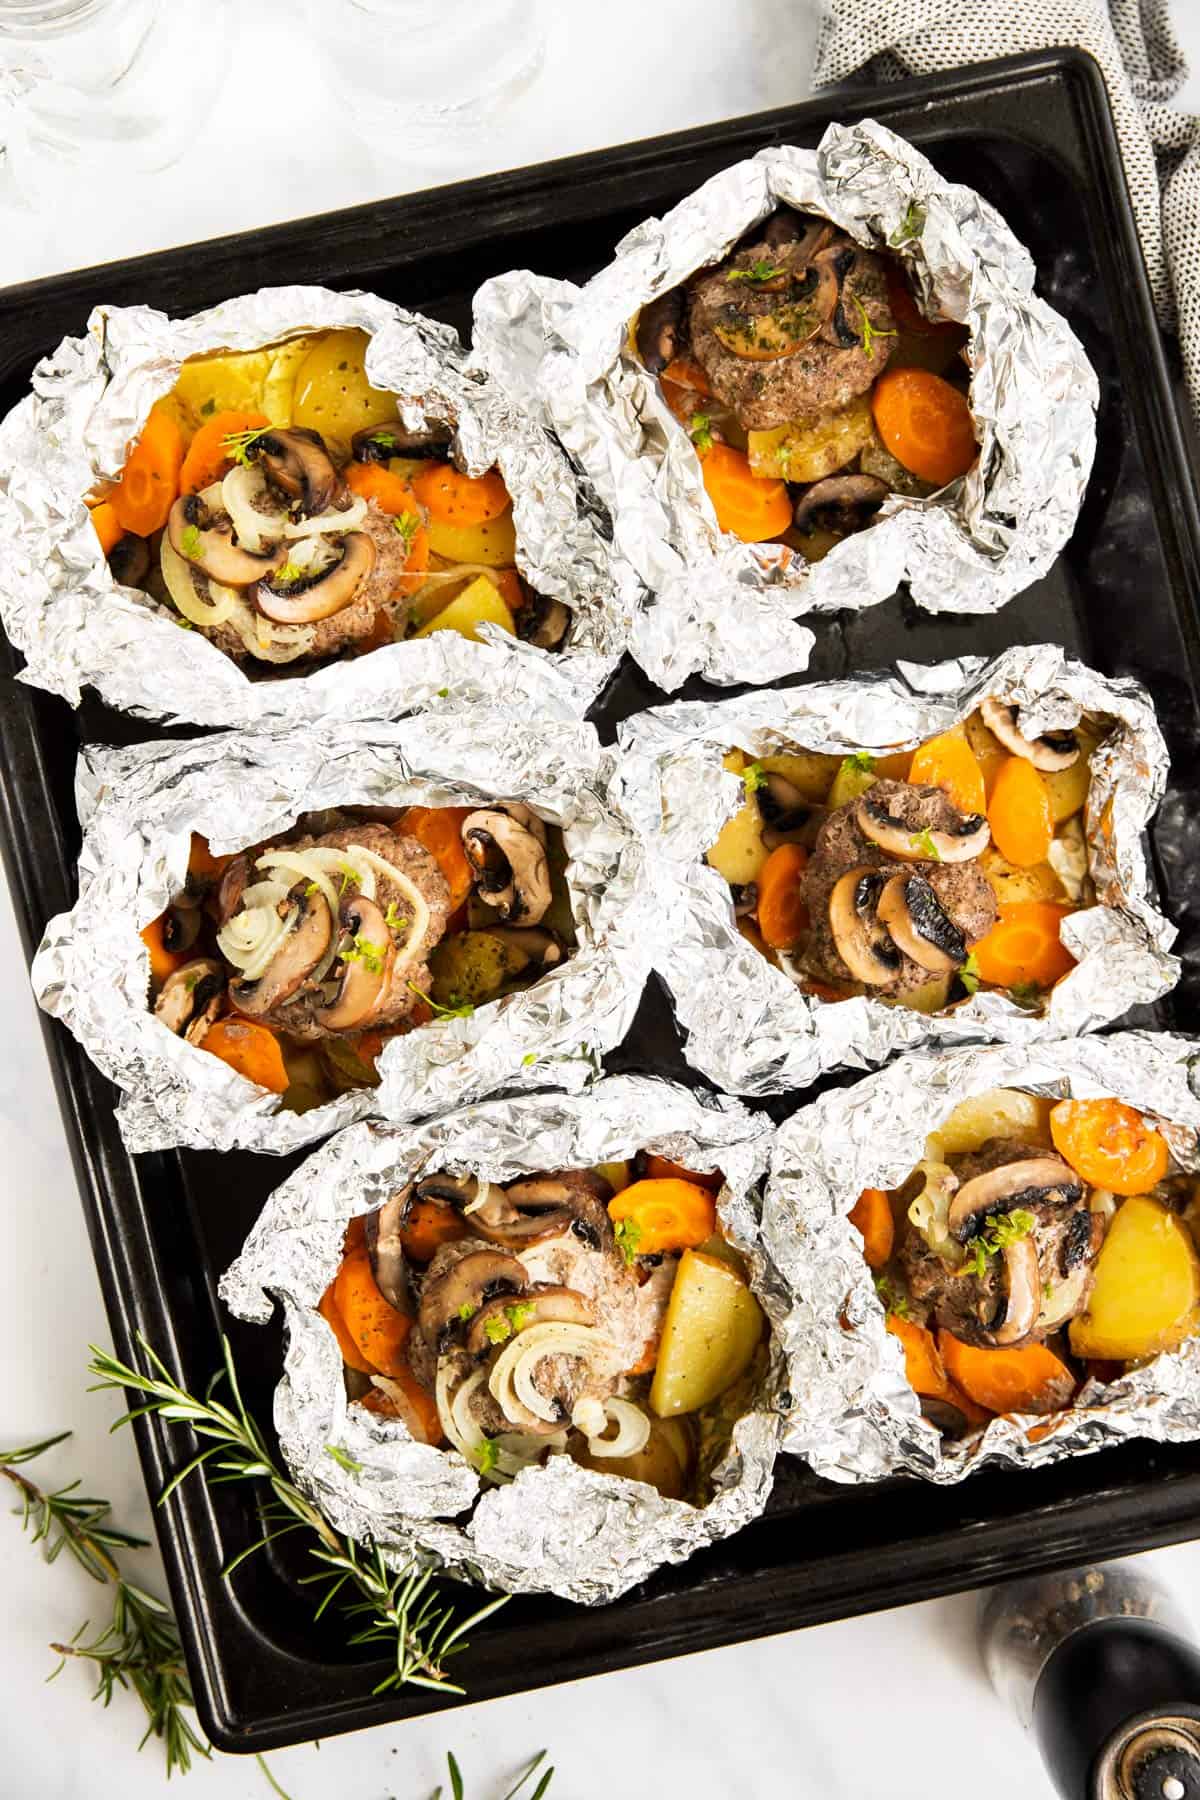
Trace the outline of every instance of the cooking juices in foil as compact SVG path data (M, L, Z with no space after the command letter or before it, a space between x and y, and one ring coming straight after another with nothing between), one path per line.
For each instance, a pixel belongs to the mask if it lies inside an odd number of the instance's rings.
M1195 1094L1195 1045L1166 1034L1133 1032L1039 1045L1008 1045L905 1057L848 1089L832 1091L795 1114L777 1133L764 1208L764 1243L793 1295L783 1335L793 1403L785 1426L785 1447L801 1455L825 1478L849 1482L908 1472L949 1484L986 1465L1037 1466L1136 1437L1168 1442L1200 1437L1200 1340L1189 1334L1180 1346L1122 1374L1120 1363L1089 1364L1110 1378L1087 1377L1070 1405L1048 1413L996 1418L957 1441L939 1434L908 1382L902 1345L884 1323L889 1294L877 1294L860 1235L847 1217L865 1188L898 1188L927 1154L926 1142L959 1103L1001 1087L1060 1100L1114 1099L1136 1109L1166 1139L1174 1166L1186 1175L1200 1171L1200 1105ZM1175 1212L1172 1229L1187 1235L1189 1221Z
M421 718L390 725L342 725L331 739L317 732L219 736L116 750L86 748L80 765L79 798L85 826L76 906L50 922L31 971L38 1001L72 1030L104 1073L123 1090L117 1117L132 1152L182 1145L289 1152L365 1115L405 1118L435 1113L505 1087L579 1089L596 1075L600 1056L626 1035L644 982L647 962L643 854L603 798L611 759L588 724L553 721L531 694L531 710L541 721L514 726L511 715L439 704ZM291 832L317 835L329 828L319 815L348 808L354 822L394 819L408 805L486 807L491 800L525 803L561 836L567 859L563 874L578 947L524 989L475 1008L451 1007L381 1049L376 1088L357 1087L301 1113L169 1028L149 1010L149 960L140 932L185 890L194 832L216 857Z
M1050 645L1014 648L990 662L972 658L778 691L761 691L719 702L675 703L638 716L620 727L623 750L614 792L646 844L656 899L654 961L673 998L689 1061L723 1090L765 1095L795 1089L836 1067L868 1067L902 1048L993 1039L1024 1043L1094 1030L1135 1004L1152 1002L1178 978L1178 962L1167 952L1176 933L1154 906L1141 837L1166 782L1167 754L1147 695L1134 681L1103 678ZM991 696L1017 709L1016 724L1027 737L1071 729L1084 714L1112 722L1093 752L1080 853L1096 901L1064 916L1058 933L1076 963L1043 997L985 987L931 1015L863 994L834 1001L807 992L740 934L731 885L703 860L725 824L747 801L747 780L722 768L730 750L758 759L795 748L849 758L886 758L956 727Z
M223 1300L239 1317L266 1322L277 1299L283 1307L289 1345L274 1414L281 1445L294 1476L341 1532L379 1546L399 1564L419 1551L453 1572L510 1592L551 1592L585 1604L613 1600L665 1562L678 1562L758 1516L770 1495L783 1368L773 1338L787 1301L759 1239L757 1186L769 1152L770 1126L727 1098L694 1094L658 1080L615 1076L577 1097L555 1094L491 1101L412 1128L360 1123L324 1145L274 1193L220 1287ZM656 1487L579 1465L566 1453L521 1469L502 1486L486 1481L458 1450L417 1442L402 1423L348 1402L339 1344L318 1306L338 1271L350 1221L377 1211L406 1184L438 1172L498 1183L548 1171L620 1164L640 1151L653 1151L690 1170L720 1169L725 1179L715 1202L723 1234L741 1256L772 1333L723 1410L718 1397L709 1432L698 1434L699 1486L691 1500L667 1498Z
M652 679L670 692L696 671L717 682L764 682L806 667L814 636L796 617L875 605L905 583L917 603L933 612L982 613L994 611L1047 570L1074 525L1093 459L1098 383L1078 341L1061 317L1033 294L1033 261L992 207L972 190L943 180L918 151L878 123L867 121L853 128L830 125L816 151L771 147L715 176L661 219L650 219L623 239L614 261L582 289L518 273L497 278L477 295L475 342L486 365L519 368L540 332L547 346L537 379L549 416L612 514L617 555L644 591L629 647ZM981 451L970 472L924 499L891 494L872 523L810 564L774 543L747 543L719 530L690 434L668 406L658 380L629 349L629 326L636 313L721 259L781 205L830 220L856 243L900 258L927 317L957 320L969 328L970 403Z
M546 701L567 715L584 712L624 645L625 627L596 506L557 445L515 396L470 368L453 330L367 294L294 287L262 290L178 321L150 308L97 308L84 338L68 339L34 371L33 391L0 426L0 607L8 636L27 658L22 678L79 704L82 687L92 686L113 706L151 718L224 726L279 726L328 718L390 717L428 704L447 686L461 702L496 701L523 684L528 663L544 668ZM236 662L165 603L113 578L83 498L118 476L154 405L172 391L185 360L216 352L250 352L337 330L367 333L366 372L371 386L395 397L402 428L452 427L454 457L473 476L497 466L512 497L517 563L534 593L564 603L571 617L562 649L548 653L514 639L497 625L484 628L488 642L467 641L446 630L293 673L286 663ZM291 424L290 360L288 378L276 394L272 374L239 404L267 409L273 424ZM283 639L296 626L271 628Z

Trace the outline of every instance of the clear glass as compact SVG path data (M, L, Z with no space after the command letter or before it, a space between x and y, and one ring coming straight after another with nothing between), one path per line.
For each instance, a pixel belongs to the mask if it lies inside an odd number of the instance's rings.
M167 167L180 157L214 99L229 62L230 0L0 0L0 144L3 148L10 200L15 187L29 199L64 167L85 166L90 176Z
M309 20L325 75L334 92L339 118L363 139L418 158L468 156L488 141L505 112L538 76L544 55L547 16L544 0L309 0Z

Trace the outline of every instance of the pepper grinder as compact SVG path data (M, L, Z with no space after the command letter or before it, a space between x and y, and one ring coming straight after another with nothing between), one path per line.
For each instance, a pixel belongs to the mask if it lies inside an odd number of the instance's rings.
M1021 1579L998 1588L985 1599L980 1622L982 1653L994 1688L1033 1735L1056 1793L1064 1800L1200 1800L1200 1649L1166 1590L1131 1563L1116 1563Z

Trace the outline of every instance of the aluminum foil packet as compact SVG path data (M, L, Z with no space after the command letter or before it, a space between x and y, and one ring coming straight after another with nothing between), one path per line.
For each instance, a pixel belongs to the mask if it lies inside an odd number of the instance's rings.
M0 424L0 612L7 635L27 659L22 679L79 704L84 686L94 687L108 704L144 717L222 727L278 727L330 718L389 718L423 705L449 685L463 702L499 702L530 661L548 671L547 693L560 686L563 716L585 712L621 653L629 627L610 568L607 522L591 491L523 400L469 367L454 330L366 293L294 286L259 290L180 320L147 307L95 309L84 337L67 339L35 369L31 392ZM473 475L498 464L513 498L518 564L536 591L566 603L573 618L562 652L542 652L491 626L466 657L446 633L385 647L302 674L257 670L253 677L197 631L183 630L173 610L113 580L83 500L97 482L116 477L154 402L172 389L184 359L216 350L246 351L332 327L356 327L370 334L365 366L371 383L398 396L404 426L452 424L456 459Z
M1149 697L1139 683L1100 676L1052 645L1014 647L991 661L969 656L935 665L898 664L895 672L748 694L718 702L678 702L633 717L620 728L622 755L612 794L646 843L655 898L653 961L671 993L690 1062L724 1091L762 1095L795 1089L838 1067L868 1068L902 1049L991 1039L1024 1043L1090 1031L1167 992L1179 978L1179 963L1168 951L1176 932L1155 905L1141 836L1164 791L1168 757ZM1032 735L1075 724L1083 712L1109 715L1116 725L1093 755L1085 826L1088 866L1098 903L1065 918L1060 935L1077 962L1040 1011L1028 1010L1000 990L980 991L944 1012L929 1015L863 995L833 1004L805 994L737 931L730 887L703 859L723 824L745 800L742 781L722 769L723 754L734 746L760 756L794 745L835 755L899 752L966 719L989 694L1017 706L1020 729Z
M906 1471L948 1485L985 1466L1039 1466L1139 1437L1170 1443L1200 1438L1200 1338L1108 1383L1088 1380L1070 1409L1038 1419L996 1418L974 1437L951 1443L920 1415L918 1399L906 1380L902 1347L890 1333L849 1212L864 1187L898 1187L923 1158L925 1138L960 1100L994 1087L1014 1087L1053 1098L1116 1098L1149 1115L1166 1137L1175 1161L1186 1171L1200 1171L1200 1105L1195 1042L1167 1034L1132 1032L1027 1046L1016 1044L908 1056L848 1088L831 1091L793 1115L777 1134L764 1208L764 1242L791 1290L792 1304L784 1330L791 1404L785 1423L785 1448L801 1455L826 1479L853 1483Z
M342 725L330 741L312 732L229 734L116 749L86 748L76 784L84 832L77 903L50 922L31 969L34 991L42 1007L65 1024L122 1093L117 1114L125 1143L133 1153L179 1146L290 1153L363 1116L410 1118L436 1113L501 1089L582 1088L599 1073L599 1060L629 1029L647 974L645 855L603 797L612 759L588 724L547 719L515 725L512 715L444 703L428 714L395 723ZM353 1090L301 1113L169 1030L148 1010L149 964L139 933L184 886L192 831L205 835L215 854L232 852L289 830L300 816L328 809L485 804L493 798L522 800L562 831L579 948L530 987L479 1007L466 1017L440 1017L386 1044L378 1061L379 1087Z
M576 1097L558 1093L492 1101L409 1129L365 1122L343 1132L309 1158L271 1197L219 1291L237 1316L266 1323L277 1299L288 1331L284 1377L276 1391L275 1421L284 1455L295 1478L338 1530L378 1546L398 1566L413 1557L507 1592L550 1592L587 1605L613 1600L660 1567L731 1534L761 1513L770 1494L784 1369L773 1334L787 1311L787 1296L761 1248L757 1188L769 1154L772 1126L731 1100L640 1077L612 1077ZM722 1226L749 1263L752 1285L773 1329L766 1377L710 1478L711 1496L702 1507L664 1497L645 1484L583 1468L562 1454L498 1487L484 1480L459 1452L416 1443L403 1425L347 1403L336 1340L315 1308L340 1264L344 1229L351 1218L377 1209L408 1181L441 1170L501 1182L526 1174L627 1158L645 1148L702 1170L719 1165L726 1179L717 1201Z
M928 611L993 612L1046 571L1073 529L1094 455L1098 382L1077 338L1062 318L1034 294L1034 261L995 210L970 188L945 181L917 150L874 120L851 127L829 125L816 151L774 146L718 174L660 219L650 218L619 243L614 261L581 289L516 272L487 285L476 298L476 350L491 367L515 360L503 338L545 342L537 382L550 420L613 516L616 552L644 589L629 648L652 679L670 692L697 671L715 682L763 683L806 668L814 636L796 617L876 605L903 584ZM689 435L668 409L657 382L628 351L628 323L641 307L719 259L781 203L829 218L860 244L900 256L928 313L955 319L969 327L970 398L982 451L972 471L927 500L891 495L874 522L814 564L720 533Z

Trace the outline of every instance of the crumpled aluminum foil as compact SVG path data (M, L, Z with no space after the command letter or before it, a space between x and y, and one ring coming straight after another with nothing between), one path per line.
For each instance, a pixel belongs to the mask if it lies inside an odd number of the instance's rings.
M876 121L828 126L816 151L774 146L717 174L661 219L648 219L619 243L615 260L581 289L517 272L488 283L476 297L475 348L487 366L528 372L533 343L543 340L537 383L553 425L613 515L616 552L644 589L629 648L653 680L670 692L696 671L716 682L763 683L806 668L814 636L796 616L873 606L906 582L915 601L932 612L991 613L1045 572L1073 529L1094 454L1098 382L1078 340L1063 319L1033 293L1033 260L994 209L971 189L943 180L923 155ZM875 523L839 544L820 563L781 565L777 546L749 546L719 532L687 431L670 413L656 380L627 351L628 322L638 309L720 258L781 202L830 218L860 244L900 254L926 307L970 327L971 402L982 450L973 471L929 500L889 497Z
M71 1030L103 1072L123 1090L117 1114L125 1144L133 1152L183 1146L290 1153L363 1116L409 1119L460 1105L501 1088L583 1087L598 1071L598 1059L628 1031L648 971L644 854L603 798L612 760L589 725L540 717L536 723L445 702L420 717L391 724L345 724L327 739L314 732L235 734L83 752L76 780L84 831L76 906L50 921L31 970L38 1002ZM147 1009L148 957L138 933L182 889L193 830L220 855L287 831L301 813L330 808L485 803L492 797L523 800L563 831L579 948L530 988L478 1008L467 1018L439 1018L387 1044L379 1058L380 1087L348 1092L301 1115L165 1027Z
M1015 1044L905 1057L849 1088L833 1090L792 1116L777 1134L764 1207L763 1241L790 1288L793 1303L783 1331L792 1403L785 1422L785 1448L804 1457L819 1475L852 1483L905 1471L948 1485L985 1466L1040 1466L1137 1437L1172 1443L1200 1438L1200 1337L1109 1384L1088 1380L1071 1409L1039 1420L1036 1443L1016 1419L996 1418L973 1440L943 1443L936 1429L920 1416L918 1399L905 1378L902 1347L888 1331L859 1235L846 1216L865 1186L898 1187L923 1157L925 1138L960 1100L995 1086L1016 1087L1054 1098L1115 1097L1154 1117L1184 1171L1200 1170L1200 1108L1195 1041L1163 1033L1132 1032L1029 1046Z
M83 686L93 686L110 705L145 717L225 727L275 727L330 718L392 717L424 705L449 685L464 702L501 699L529 661L543 667L561 685L563 713L585 711L622 652L629 626L610 571L607 524L593 494L521 398L469 367L455 331L369 294L294 286L259 290L180 320L147 307L95 309L85 337L67 340L34 371L33 392L0 423L0 615L9 638L27 658L21 678L79 705ZM371 334L365 365L372 383L399 396L405 426L452 421L458 455L472 474L498 465L513 496L519 565L536 590L566 602L574 617L563 652L544 653L488 626L488 643L447 646L445 633L327 665L307 675L260 674L254 679L199 632L181 630L174 612L113 581L82 498L98 480L116 476L153 403L172 388L184 358L218 349L249 350L329 327L357 327Z
M611 1601L659 1567L731 1534L761 1513L771 1490L783 1365L774 1344L763 1392L734 1428L732 1445L713 1473L714 1497L702 1508L663 1497L643 1484L585 1469L563 1455L499 1488L484 1483L458 1452L416 1444L402 1425L347 1405L337 1344L315 1306L339 1266L344 1229L350 1218L378 1208L407 1181L443 1168L500 1182L528 1173L622 1159L647 1148L699 1169L719 1165L727 1180L717 1203L723 1227L750 1264L752 1285L773 1327L787 1314L788 1297L761 1248L756 1190L770 1151L771 1126L730 1099L689 1091L657 1079L614 1076L578 1097L555 1094L488 1102L406 1130L379 1124L356 1124L316 1152L273 1194L220 1287L222 1300L240 1317L266 1323L275 1297L283 1306L288 1342L283 1380L276 1391L275 1422L292 1475L338 1529L353 1538L383 1545L388 1561L400 1566L414 1554L478 1582L511 1592L550 1592L585 1604Z
M689 1061L726 1092L767 1094L796 1089L837 1067L867 1068L908 1047L995 1039L1025 1043L1094 1030L1134 1005L1158 999L1178 981L1179 963L1168 952L1176 931L1155 907L1141 835L1164 790L1168 755L1147 693L1133 680L1104 678L1051 645L1014 647L993 660L967 656L937 665L899 664L896 672L745 695L718 702L677 702L633 717L620 728L622 755L612 793L647 845L656 900L654 962L673 998ZM1020 728L1031 734L1076 723L1082 711L1112 716L1119 726L1093 755L1086 821L1090 871L1100 903L1065 919L1061 935L1078 964L1053 990L1042 1014L1026 1011L1001 991L981 991L943 1015L927 1015L863 995L833 1005L807 996L738 933L728 883L703 861L705 852L744 799L743 783L721 768L723 753L735 746L759 756L794 745L835 754L898 751L944 731L971 714L988 694L1018 705Z

